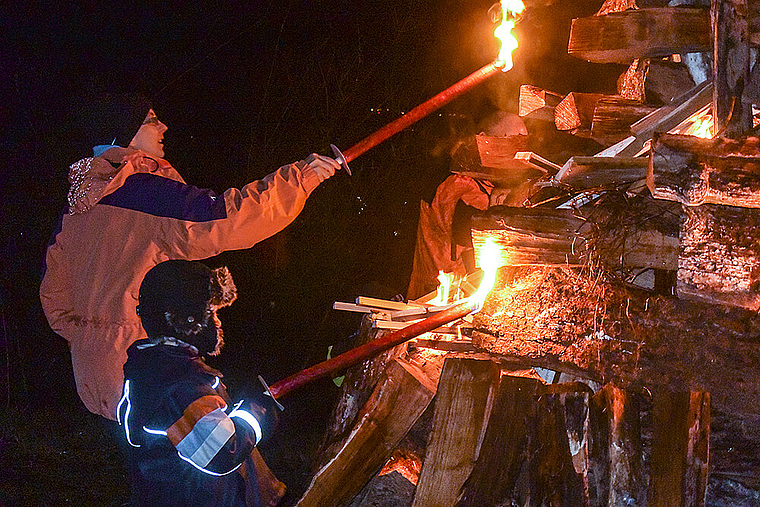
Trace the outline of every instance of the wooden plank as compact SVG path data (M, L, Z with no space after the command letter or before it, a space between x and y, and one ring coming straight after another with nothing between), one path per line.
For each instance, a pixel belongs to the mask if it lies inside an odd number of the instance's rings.
M520 278L510 282L499 279L480 312L474 315L472 338L475 347L527 366L537 366L570 373L597 381L615 381L622 388L661 388L673 391L690 389L710 392L713 405L718 410L760 414L760 360L760 316L756 311L701 301L654 296L649 291L578 275L567 269L522 269Z
M630 126L652 112L657 108L636 101L615 97L602 97L597 102L594 109L591 130L592 137L603 144L613 144L631 135Z
M495 362L464 359L447 359L444 364L436 396L433 426L422 467L412 507L449 507L455 504L462 486L472 470L479 454L484 431L492 406L499 380L500 372Z
M562 95L531 85L524 84L520 86L518 112L519 116L544 121L554 121L554 109L562 99Z
M371 396L361 411L358 422L338 453L324 466L317 473L297 505L303 507L345 506L378 471L389 458L395 448L432 400L436 386L416 367L404 361L396 360L390 364Z
M351 303L341 302L337 301L333 303L333 310L345 311L370 314L374 311L372 308L366 306L362 306Z
M712 31L714 39L713 81L715 85L713 100L714 120L716 131L727 137L737 138L752 128L752 105L744 101L744 88L750 81L749 29L747 18L747 0L711 0Z
M710 37L710 15L706 9L676 7L628 10L604 15L573 19L568 46L568 53L591 62L602 63L630 63L635 59L667 56L676 53L686 53L710 51L712 47L712 41Z
M405 310L411 308L406 303L381 299L363 296L359 296L356 300L356 305L389 310Z
M559 183L578 189L616 188L633 183L642 179L646 178L649 162L648 158L618 157L582 157L576 156L569 159L553 179Z
M651 456L649 488L647 502L647 507L666 507L677 505L700 507L705 505L708 473L710 425L710 394L698 391L671 393L654 391L653 396L653 439Z
M650 191L655 198L676 201L692 207L707 203L752 208L760 208L760 151L756 137L740 141L725 139L704 139L692 136L663 134L654 136L650 167L647 180Z

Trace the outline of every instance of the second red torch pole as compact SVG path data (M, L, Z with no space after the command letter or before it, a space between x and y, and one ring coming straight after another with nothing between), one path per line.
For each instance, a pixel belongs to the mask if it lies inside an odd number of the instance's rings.
M352 366L377 355L391 348L422 334L430 331L461 318L472 312L475 307L473 303L465 301L413 324L384 336L299 372L269 386L269 390L274 398L278 399L299 388L314 381L339 373Z

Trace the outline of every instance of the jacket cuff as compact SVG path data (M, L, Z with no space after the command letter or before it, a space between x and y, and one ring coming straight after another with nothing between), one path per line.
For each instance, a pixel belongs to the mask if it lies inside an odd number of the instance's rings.
M302 184L308 195L320 184L322 180L314 169L308 166L305 161L300 161L296 164L299 169L301 173L302 179Z

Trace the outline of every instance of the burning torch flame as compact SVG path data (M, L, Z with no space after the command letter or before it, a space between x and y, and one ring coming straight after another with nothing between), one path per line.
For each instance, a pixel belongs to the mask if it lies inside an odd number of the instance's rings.
M501 0L500 4L501 8L501 18L502 22L496 27L494 34L501 42L501 48L498 56L497 61L504 64L503 71L509 71L513 66L512 53L518 46L518 41L512 33L516 23L518 15L524 10L524 3L520 0Z
M488 238L479 252L478 264L484 273L481 283L477 291L473 295L468 298L468 301L474 308L472 313L477 313L482 307L488 294L495 284L497 271L502 264L502 259L501 250L493 238Z

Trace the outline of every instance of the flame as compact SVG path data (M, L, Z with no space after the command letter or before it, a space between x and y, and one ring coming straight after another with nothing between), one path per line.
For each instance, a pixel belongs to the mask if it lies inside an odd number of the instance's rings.
M687 135L698 136L696 137L711 139L713 136L712 132L713 126L713 120L712 115L704 115L699 118L688 128L683 133Z
M473 295L468 298L468 302L474 306L473 313L477 313L482 307L488 294L495 284L498 268L503 265L501 249L493 238L488 238L482 247L479 251L478 265L484 272L483 278L478 289Z
M443 271L439 271L439 277L438 275L439 285L437 288L437 294L436 298L430 301L431 304L436 305L443 305L447 303L449 298L450 291L454 278L454 274L444 273Z
M495 28L494 34L501 42L501 48L498 56L497 61L504 64L503 71L509 71L513 66L512 53L518 46L518 41L512 33L516 23L518 15L524 11L524 3L520 0L501 0L500 4L501 8L501 18L502 22Z

